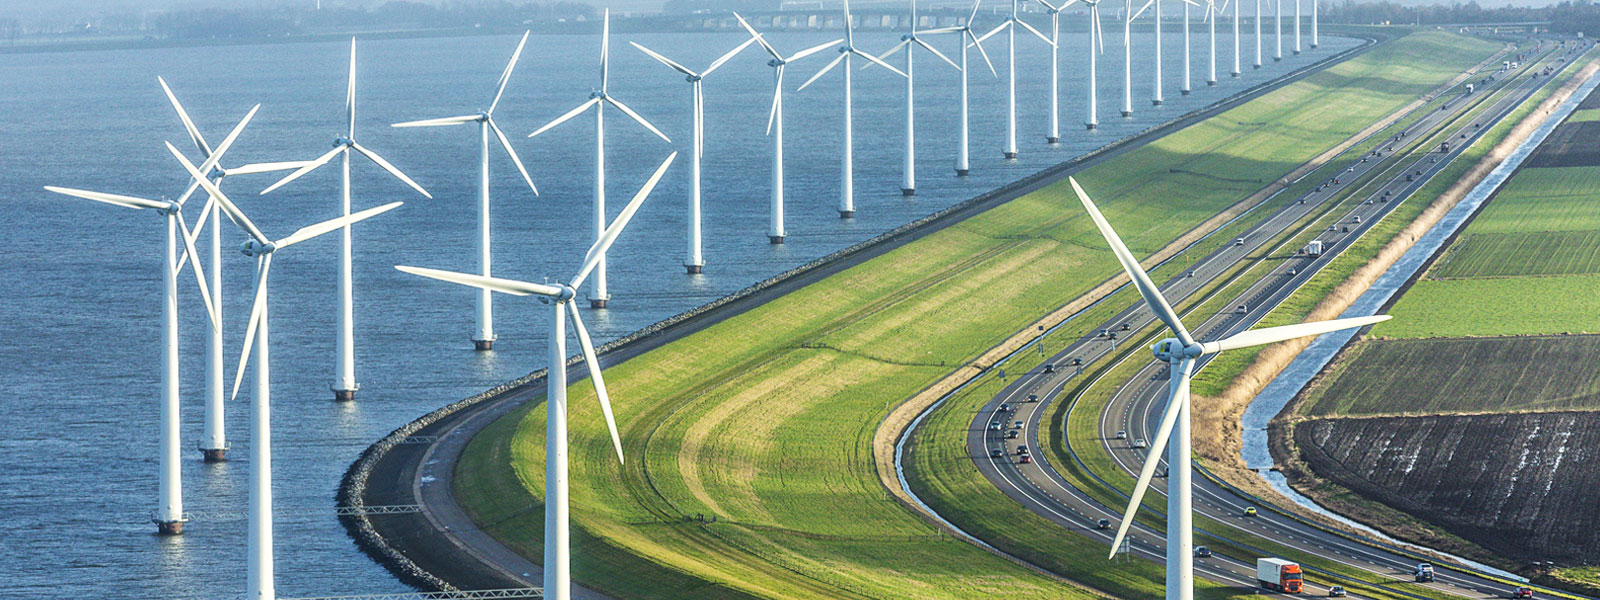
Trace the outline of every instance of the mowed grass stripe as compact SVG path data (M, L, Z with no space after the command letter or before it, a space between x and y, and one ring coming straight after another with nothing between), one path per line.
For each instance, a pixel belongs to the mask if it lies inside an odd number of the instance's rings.
M1455 243L1442 263L1434 268L1430 276L1439 279L1527 276L1577 275L1600 273L1600 230L1489 234L1472 234L1464 236Z
M697 598L696 585L724 594L795 598L961 598L1002 593L1011 598L1084 598L1085 591L1023 568L945 535L903 507L881 488L872 457L872 434L891 406L1119 271L1063 181L606 370L630 462L618 468L588 382L571 388L572 493L578 580L620 597ZM1444 32L1422 31L1086 170L1080 177L1138 253L1152 252L1260 187L1250 181L1271 181L1490 54L1496 45ZM458 485L457 496L483 522L537 508L542 487L544 411L530 406L473 441L462 469L475 469L472 481L499 478L492 496ZM527 517L515 527L497 526L493 534L519 537L517 548L536 548L542 522ZM695 514L718 517L716 523L699 523Z
M1469 233L1518 233L1544 231L1600 231L1600 167L1547 167L1522 169L1501 189L1469 226Z

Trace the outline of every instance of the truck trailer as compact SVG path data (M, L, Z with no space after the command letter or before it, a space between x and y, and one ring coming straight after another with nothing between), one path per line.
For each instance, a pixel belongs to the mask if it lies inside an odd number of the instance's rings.
M1258 585L1267 590L1285 593L1298 593L1302 592L1303 578L1301 567L1297 563L1277 558L1257 558L1257 575Z
M1319 240L1313 240L1308 243L1304 249L1305 254L1311 257L1319 257L1323 252L1323 243Z

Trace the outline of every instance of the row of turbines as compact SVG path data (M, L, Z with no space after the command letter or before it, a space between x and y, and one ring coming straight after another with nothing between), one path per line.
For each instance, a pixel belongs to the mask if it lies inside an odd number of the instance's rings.
M129 208L154 210L163 216L167 234L163 263L159 502L153 518L161 534L181 534L184 521L179 464L178 282L185 267L191 267L208 322L203 457L208 461L226 460L228 445L223 426L224 395L235 399L254 354L249 433L253 442L249 481L249 598L273 598L268 278L275 252L335 231L341 236L334 394L339 401L355 399L351 225L401 206L397 201L361 211L352 211L350 170L358 155L429 199L430 192L379 154L356 141L356 44L352 39L344 126L336 133L330 150L314 159L222 167L223 158L261 107L254 105L218 145L209 143L164 79L158 81L201 158L198 164L169 142L165 147L192 180L175 202L53 186L48 191ZM975 47L993 75L999 76L982 43L1003 31L1007 33L1008 111L1005 158L1017 157L1015 64L1017 28L1034 35L1051 47L1050 125L1047 143L1060 141L1058 88L1061 12L1082 1L1091 19L1086 127L1097 126L1095 56L1104 49L1099 0L1073 0L1056 5L1040 0L1051 16L1049 36L1019 18L1019 0L1013 0L1003 21L980 35L972 26L983 0L975 1L964 23L949 27L917 29L915 0L911 0L912 29L880 56L856 47L848 1L844 5L844 38L785 54L739 14L734 16L751 37L697 72L635 42L633 47L684 76L691 88L692 129L688 232L685 265L690 275L702 272L700 209L704 122L703 79L753 44L768 54L775 79L767 130L773 141L769 242L783 244L783 100L787 65L832 48L839 55L797 88L801 91L839 67L844 99L844 142L841 154L840 217L854 216L851 99L855 59L906 78L904 195L915 194L914 55L921 50L961 71L960 132L955 172L959 176L968 174L968 50ZM488 107L475 114L397 123L400 128L478 124L480 144L478 222L479 273L469 274L400 266L404 272L479 287L473 341L478 350L490 350L495 339L491 292L537 296L555 306L549 364L564 364L566 320L570 317L620 458L621 448L594 349L576 308L577 290L592 277L591 308L605 308L610 297L606 285L606 252L675 159L675 152L664 161L614 220L606 214L605 115L613 109L671 144L667 135L609 92L609 13L603 23L598 87L583 102L528 135L534 137L593 109L596 137L594 240L577 275L564 285L520 282L492 277L489 182L492 145L500 145L532 193L539 192L509 138L493 117L529 37L525 33L500 77ZM225 178L289 171L260 193L268 194L337 159L340 166L340 216L277 238L268 237L221 189ZM551 598L569 598L570 580L567 544L565 372L552 368L548 383L545 595ZM222 334L221 219L225 216L248 236L240 251L256 259L251 310L231 393L225 389ZM1132 114L1131 25L1147 11L1154 11L1156 27L1154 104L1161 104L1160 0L1148 0L1139 8L1124 0L1124 117ZM1205 0L1205 21L1211 24L1211 67L1206 83L1215 85L1215 22L1235 0ZM959 35L959 62L952 60L923 37ZM180 213L199 191L208 197L192 230ZM1234 3L1234 76L1239 76L1239 5ZM1256 67L1261 63L1261 8L1256 0ZM195 242L209 224L209 256L202 256ZM1281 0L1278 4L1277 59L1282 57ZM1189 8L1199 2L1184 0L1184 36L1189 36ZM1295 0L1295 53L1299 52L1299 0ZM904 52L903 71L884 59ZM1312 48L1317 46L1316 8L1313 1ZM1187 43L1183 93L1189 92Z

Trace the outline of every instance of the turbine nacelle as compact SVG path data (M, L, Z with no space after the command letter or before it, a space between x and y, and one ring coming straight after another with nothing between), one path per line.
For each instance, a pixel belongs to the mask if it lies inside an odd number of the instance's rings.
M603 90L593 90L589 96L590 99L598 99L603 100L607 98L607 93Z
M182 210L182 205L176 202L166 201L167 203L165 207L157 208L156 211L163 216L171 216L176 215Z
M243 255L251 257L259 257L268 255L272 253L277 249L277 245L272 242L261 242L257 240L251 239L241 244L240 250Z
M341 136L334 139L330 147L336 148L347 147L354 145L354 141L350 138L346 136Z
M1178 338L1167 338L1157 342L1150 347L1155 357L1160 360L1168 362L1174 362L1186 358L1196 358L1206 353L1203 344L1196 344L1185 346Z

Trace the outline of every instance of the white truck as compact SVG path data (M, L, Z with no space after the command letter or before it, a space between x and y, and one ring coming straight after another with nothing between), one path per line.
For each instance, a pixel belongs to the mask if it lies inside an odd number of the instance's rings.
M1306 246L1304 251L1307 256L1312 257L1319 257L1323 252L1323 242L1320 240L1311 240Z
M1270 591L1286 593L1301 593L1303 584L1303 576L1301 568L1297 563L1277 558L1257 558L1257 578L1259 586Z

